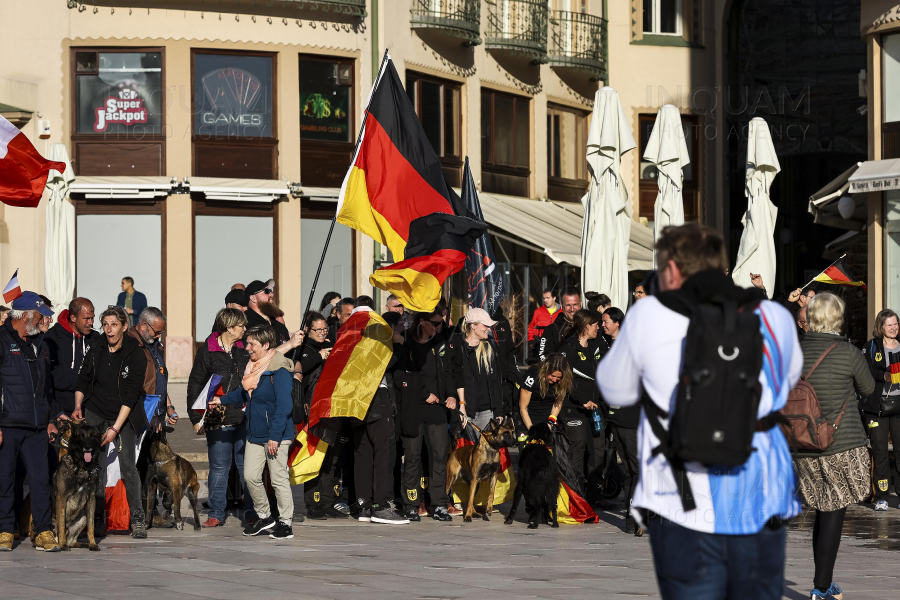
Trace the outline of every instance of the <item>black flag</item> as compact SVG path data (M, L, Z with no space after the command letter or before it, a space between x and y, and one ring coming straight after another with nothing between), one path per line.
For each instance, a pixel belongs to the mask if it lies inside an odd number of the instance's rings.
M466 257L466 270L468 282L468 301L470 306L484 309L491 315L495 314L505 294L502 276L497 268L494 253L488 233L486 232L478 238ZM473 178L466 158L461 198L465 205L467 217L483 222L484 220Z

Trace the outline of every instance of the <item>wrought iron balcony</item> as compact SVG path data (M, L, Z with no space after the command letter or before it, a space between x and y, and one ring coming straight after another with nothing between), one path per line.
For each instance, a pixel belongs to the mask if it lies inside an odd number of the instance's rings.
M531 57L535 63L547 63L547 43L548 9L547 0L485 0L489 5L488 29L485 35L486 49L504 50Z
M411 26L415 29L437 29L466 41L466 45L473 46L481 43L480 34L480 0L412 0L411 17Z
M608 54L607 29L607 21L599 16L567 11L550 11L549 46L548 50L549 64L557 68L567 68L584 72L599 80L607 80L607 58Z
M235 0L227 2L220 0L67 0L67 6L71 9L78 8L82 10L84 5L100 7L125 8L151 8L175 10L188 10L285 17L290 18L295 16L295 9L330 12L336 15L346 15L363 19L367 16L366 0Z

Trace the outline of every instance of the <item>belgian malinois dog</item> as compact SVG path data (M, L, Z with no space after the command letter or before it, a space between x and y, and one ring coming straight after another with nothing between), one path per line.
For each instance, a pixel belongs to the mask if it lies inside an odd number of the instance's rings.
M186 494L192 506L194 519L194 530L198 532L201 528L197 499L200 487L195 470L190 462L175 453L167 443L165 428L153 436L149 451L149 464L146 477L148 526L175 527L181 531L184 527L180 506L182 498ZM158 515L156 509L157 491L163 491L163 506L166 511L166 516ZM169 520L174 514L174 522Z
M55 513L59 545L62 550L84 547L76 540L86 527L89 551L100 551L94 535L94 525L97 496L102 486L102 473L105 456L102 452L102 435L99 428L87 425L84 421L67 420L58 422L60 454L59 466L52 479L51 500ZM31 536L34 541L35 533L32 526Z
M480 431L481 437L477 445L463 446L452 451L447 464L446 488L448 495L452 493L452 485L460 477L470 485L469 499L464 521L471 522L475 511L474 498L478 483L490 480L490 491L483 518L486 522L492 513L495 487L500 467L500 448L513 446L516 442L515 429L512 417L508 416L503 419L502 425L493 419L486 428Z
M555 457L555 436L546 423L538 423L533 425L529 431L529 436L519 457L517 483L510 511L504 523L508 525L513 523L519 502L524 494L529 523L528 529L537 529L544 516L548 516L550 527L558 527L557 514L557 498L559 491L559 475Z

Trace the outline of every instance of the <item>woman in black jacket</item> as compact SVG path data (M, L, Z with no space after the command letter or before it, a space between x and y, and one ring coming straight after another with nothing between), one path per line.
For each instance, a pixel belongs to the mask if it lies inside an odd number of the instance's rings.
M462 336L454 336L449 343L450 360L464 425L466 420L472 420L478 429L485 429L492 418L504 419L503 398L503 372L499 358L499 351L491 336L492 328L497 324L483 308L471 308L463 319Z
M427 473L433 520L444 521L453 520L447 510L448 499L445 488L446 464L449 456L448 409L456 409L455 389L446 353L446 343L437 330L443 321L440 313L416 313L404 345L399 350L400 354L393 379L401 397L400 410L401 434L404 456L404 513L410 521L419 521L421 515L419 492L424 493L423 481L426 473L421 460L423 441L427 445L430 464Z
M890 362L891 356L900 352L900 344L897 339L900 328L897 314L888 308L879 312L875 320L873 331L873 338L864 345L863 351L876 384L874 392L863 399L860 404L865 416L867 432L873 451L874 464L873 481L875 489L875 511L887 511L890 485L890 473L888 443L889 434L892 439L900 441L900 383L891 383ZM900 462L896 464L897 474L896 484L900 487Z
M89 425L98 427L105 433L101 444L119 443L119 465L126 492L130 515L130 525L133 537L143 539L147 537L140 478L137 468L137 439L147 425L143 403L144 393L143 385L147 367L147 359L137 339L126 335L128 316L121 307L110 307L99 316L105 338L92 345L82 365L75 388L75 407L71 418L78 420L84 418ZM101 509L98 518L103 523L105 518ZM113 515L113 519L123 519L124 515Z
M605 446L603 436L593 438L592 411L600 408L600 393L595 381L596 370L606 348L597 341L600 327L601 315L594 311L582 309L576 312L571 322L566 325L562 331L563 342L556 351L566 356L574 377L573 389L563 407L562 418L570 445L569 450L570 460L580 479L586 480L585 455L589 442L593 452L587 451L593 459L588 466L588 472L596 470L602 465L602 458L605 454Z
M220 405L207 411L201 422L201 415L190 408L214 374L222 378L215 393L224 395L238 388L249 360L249 355L241 341L246 331L247 319L243 311L226 307L217 313L213 332L197 351L187 385L188 414L197 435L206 435L209 465L209 516L203 527L214 527L224 525L226 517L228 479L233 459L240 477L245 506L245 518L249 521L256 520L252 500L244 482L244 453L246 441L245 414L238 405Z

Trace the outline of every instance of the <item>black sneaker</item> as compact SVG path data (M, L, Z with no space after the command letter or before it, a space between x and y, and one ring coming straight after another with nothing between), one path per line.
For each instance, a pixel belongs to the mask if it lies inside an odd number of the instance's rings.
M406 509L404 512L405 517L411 522L418 522L421 520L418 511L418 507L414 508Z
M292 529L290 525L280 520L274 527L271 532L269 536L272 539L291 539L294 537Z
M136 539L146 539L147 535L145 519L143 514L137 514L132 516L131 523L132 536Z
M389 507L378 509L373 508L371 522L375 523L390 524L408 524L409 520L395 508L389 506Z
M273 516L269 516L265 518L257 518L255 522L244 529L242 534L245 536L256 536L264 531L272 529L277 524Z
M452 521L452 516L448 512L446 507L440 506L435 508L431 517L435 520L445 522Z
M333 506L326 506L321 509L324 515L329 518L334 518L341 519L348 518L349 513L345 513L338 509Z
M326 511L324 506L317 504L308 508L307 517L312 520L327 520L329 515Z
M372 518L372 508L360 508L357 519L360 522L371 522Z

